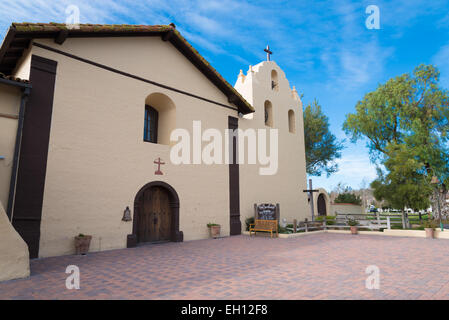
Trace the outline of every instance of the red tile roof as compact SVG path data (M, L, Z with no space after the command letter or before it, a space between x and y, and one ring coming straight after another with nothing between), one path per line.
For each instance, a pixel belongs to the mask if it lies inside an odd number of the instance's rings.
M79 24L79 29L69 29L66 24L60 23L29 23L26 22L22 23L13 23L12 26L19 32L53 32L63 30L68 30L72 32L88 33L97 32L112 32L123 33L124 31L133 32L156 32L167 31L175 29L174 25L128 25L124 24L120 25L94 24Z
M29 45L32 39L43 38L54 38L55 42L59 37L64 41L66 37L106 37L129 36L161 36L165 41L169 41L184 55L212 82L227 96L229 101L237 106L240 112L244 114L249 113L255 110L199 53L176 29L175 24L165 25L116 25L94 24L80 24L78 29L68 29L66 24L56 23L13 23L8 32L0 48L0 72L7 74L12 73L23 52Z
M23 83L29 83L29 81L25 79L18 78L13 76L8 76L2 73L0 73L0 78L16 82Z

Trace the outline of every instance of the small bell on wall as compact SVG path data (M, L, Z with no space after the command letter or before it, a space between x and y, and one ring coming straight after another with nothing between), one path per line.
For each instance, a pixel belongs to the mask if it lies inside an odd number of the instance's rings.
M131 212L128 206L127 206L125 210L124 209L124 213L123 216L122 221L130 221L132 220L131 216Z

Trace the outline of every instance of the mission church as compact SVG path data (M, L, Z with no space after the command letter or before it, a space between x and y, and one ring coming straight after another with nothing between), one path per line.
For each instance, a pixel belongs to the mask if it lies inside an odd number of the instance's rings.
M280 219L303 220L310 215L306 190L304 135L301 99L276 63L268 59L239 74L233 87L184 39L174 25L80 25L78 29L68 29L62 24L13 23L0 49L0 199L5 213L0 212L0 229L4 238L10 235L8 251L22 250L16 232L25 242L31 258L74 254L74 237L80 233L92 235L90 250L95 251L132 247L142 243L164 241L187 241L208 238L208 223L220 223L222 236L240 235L245 228L245 219L254 216L254 205L262 203L279 204ZM181 128L191 132L193 121L201 121L203 129L214 128L223 132L227 129L278 130L278 168L274 175L259 175L259 165L246 163L177 165L170 162L170 150L174 143L170 138L172 130ZM125 211L131 219L123 219Z

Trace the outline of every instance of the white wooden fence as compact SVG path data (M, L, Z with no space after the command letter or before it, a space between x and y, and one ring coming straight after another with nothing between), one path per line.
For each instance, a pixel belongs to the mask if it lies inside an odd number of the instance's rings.
M305 221L298 222L294 221L292 228L286 228L293 232L299 232L303 231L305 232L315 230L340 229L349 228L348 221L350 219L357 220L359 228L364 228L372 230L389 229L396 224L403 225L402 216L400 215L383 214L378 212L377 213L361 214L349 214L337 213L335 219L324 219L320 221L310 221L306 218ZM422 217L417 214L411 215L409 214L404 222L406 226L410 226L410 220L416 221Z

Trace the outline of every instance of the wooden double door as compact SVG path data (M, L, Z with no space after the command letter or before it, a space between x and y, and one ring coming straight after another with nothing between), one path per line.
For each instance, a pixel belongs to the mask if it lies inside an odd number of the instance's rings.
M166 189L158 186L151 187L144 191L142 198L140 199L138 224L137 233L137 241L140 243L151 242L168 241L171 239L172 223L173 223L171 209L169 203L169 194Z

